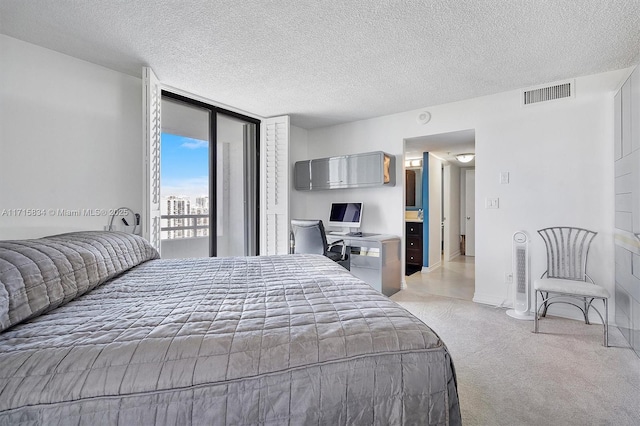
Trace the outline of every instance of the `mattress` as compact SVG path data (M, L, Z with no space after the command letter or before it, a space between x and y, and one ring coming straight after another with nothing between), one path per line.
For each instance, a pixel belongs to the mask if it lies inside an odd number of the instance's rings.
M79 296L8 327L0 336L0 425L31 424L54 424L175 425L204 424L248 425L315 424L402 424L453 425L461 423L454 368L450 355L441 339L424 323L327 258L316 255L300 255L169 260L151 257L109 278Z

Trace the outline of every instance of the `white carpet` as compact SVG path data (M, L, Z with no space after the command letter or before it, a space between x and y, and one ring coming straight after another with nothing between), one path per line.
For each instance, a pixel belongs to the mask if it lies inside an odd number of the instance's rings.
M582 322L553 317L542 319L540 323L541 334L533 334L533 321L520 321L507 316L504 310L463 300L432 296L404 290L391 297L431 327L443 340L451 353L456 369L463 424L467 426L484 425L640 425L640 360L627 344L617 328L610 326L609 349L603 346L602 325L586 325Z

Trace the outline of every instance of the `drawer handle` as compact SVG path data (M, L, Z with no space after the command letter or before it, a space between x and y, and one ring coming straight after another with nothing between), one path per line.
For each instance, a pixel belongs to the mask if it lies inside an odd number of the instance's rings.
M415 244L412 242L409 244L412 246Z

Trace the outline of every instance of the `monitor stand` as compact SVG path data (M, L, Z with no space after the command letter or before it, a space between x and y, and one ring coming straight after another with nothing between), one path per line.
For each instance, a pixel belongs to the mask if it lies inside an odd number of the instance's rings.
M360 228L358 227L354 228L350 228L350 232L349 232L345 235L351 236L356 236L354 237L361 236L362 236L362 232L360 232Z
M342 228L347 230L339 231L330 231L329 234L331 235L352 236L360 236L363 234L358 230L361 228L358 227L354 228Z
M328 231L327 235L347 237L368 237L377 236L381 234L373 233L366 233L360 232L360 228L350 228L350 230L348 231Z

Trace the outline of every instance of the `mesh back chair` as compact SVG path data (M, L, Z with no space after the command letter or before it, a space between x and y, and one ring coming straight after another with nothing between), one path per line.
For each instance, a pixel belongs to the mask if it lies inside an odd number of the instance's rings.
M596 234L595 232L580 228L568 227L551 227L537 231L546 244L547 269L540 279L534 280L535 306L536 310L534 318L534 332L539 333L539 315L542 308L542 317L545 317L549 306L554 303L566 303L577 307L583 312L585 323L589 325L589 310L594 309L601 318L604 328L604 346L608 346L608 302L609 294L607 290L600 286L596 285L586 272L587 259L590 245ZM604 305L604 317L592 304L594 300L602 300ZM569 297L577 299L580 304L565 300ZM542 296L541 305L538 307L538 294Z
M293 219L291 224L294 240L294 246L293 253L297 254L301 253L312 254L321 254L329 258L334 261L341 263L347 259L345 240L339 240L328 245L324 227L322 220L297 220ZM333 247L341 246L340 252L332 251Z

